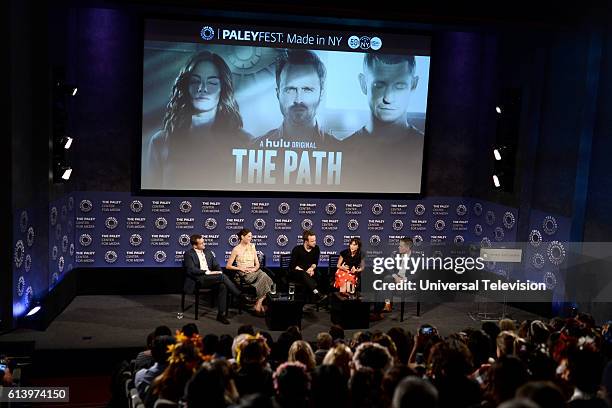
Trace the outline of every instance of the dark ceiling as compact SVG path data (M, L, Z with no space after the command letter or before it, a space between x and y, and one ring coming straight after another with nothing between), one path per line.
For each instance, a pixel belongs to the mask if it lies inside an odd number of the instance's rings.
M399 22L408 22L425 25L438 24L455 26L488 27L519 29L526 27L535 28L555 28L586 27L602 24L608 24L612 19L612 1L585 1L568 3L538 0L497 1L488 2L464 0L448 1L392 1L382 2L355 0L326 1L322 0L298 1L287 1L263 0L253 1L163 0L71 0L67 1L73 6L92 6L142 9L150 11L166 11L196 13L201 10L246 13L287 14L301 16L317 16L343 20L375 20Z

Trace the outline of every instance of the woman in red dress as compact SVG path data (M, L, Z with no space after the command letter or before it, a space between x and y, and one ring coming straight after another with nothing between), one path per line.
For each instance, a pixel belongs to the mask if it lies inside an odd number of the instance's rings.
M365 259L362 255L361 250L362 244L360 239L355 237L350 240L349 247L341 252L338 261L337 270L335 274L335 281L334 286L340 290L340 293L344 293L348 292L347 287L347 283L350 282L355 288L357 285L359 274L363 271L365 263Z

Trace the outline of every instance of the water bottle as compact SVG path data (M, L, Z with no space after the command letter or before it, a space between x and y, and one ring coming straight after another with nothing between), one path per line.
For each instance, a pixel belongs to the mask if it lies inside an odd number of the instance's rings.
M355 288L354 284L351 281L347 281L347 290L350 295L351 293L351 295L355 293Z
M292 300L294 296L295 292L295 284L290 282L288 290L290 300Z

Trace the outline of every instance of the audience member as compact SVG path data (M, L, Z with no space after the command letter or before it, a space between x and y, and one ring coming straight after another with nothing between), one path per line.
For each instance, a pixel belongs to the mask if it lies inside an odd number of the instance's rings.
M274 387L276 394L276 401L281 408L308 407L308 399L310 388L310 377L305 366L299 362L285 362L278 367L275 372L273 377L274 381Z
M305 341L301 340L296 340L291 346L289 350L288 357L288 362L301 362L306 368L309 372L313 370L316 366L316 361L314 353L309 343Z
M325 356L333 344L333 339L330 333L322 332L317 335L317 347L315 353L315 359L317 365L321 365Z
M342 344L338 344L331 349L330 349L326 355L323 360L323 365L332 365L336 366L340 370L344 377L348 380L350 376L353 353L351 349L346 345Z
M232 369L227 360L222 359L218 359L210 362L204 362L201 367L186 384L183 401L187 403L187 407L226 407L234 404L239 400L239 395L234 384L232 377Z
M394 393L391 408L438 408L438 392L432 384L425 380L412 376L406 378L400 382L396 388Z
M134 381L135 386L141 397L144 397L148 388L151 384L153 380L165 370L168 364L168 359L170 356L169 346L175 344L175 337L165 335L156 337L153 341L152 350L152 356L155 362L150 368L144 368L136 372Z
M319 408L343 408L348 407L349 401L349 397L347 379L340 369L340 368L334 365L321 365L314 370L312 374L311 406Z
M150 387L145 398L145 406L148 408L154 407L156 400L163 399L178 402L183 395L185 386L204 361L204 357L201 351L202 349L201 339L197 334L190 338L177 331L176 338L176 344L169 346L170 350L170 356L168 360L168 364L164 371L159 376L155 378Z
M558 386L551 382L547 381L536 381L525 384L518 389L516 393L516 397L530 400L536 403L541 408L563 408L566 406L564 398L562 393Z
M237 388L241 396L259 393L271 397L273 396L273 391L272 372L267 361L270 351L265 338L260 335L254 336L246 334L244 340L238 344L237 363L238 368L236 372L235 380Z
M235 337L208 333L201 339L196 324L188 323L173 337L166 326L161 326L147 336L147 351L139 353L139 365L151 360L152 364L137 371L134 376L134 382L147 407L153 407L158 398L189 406L276 408L289 407L362 407L375 408L430 407L439 408L456 407L555 408L608 407L612 390L612 370L609 326L597 327L590 315L579 313L573 318L553 319L548 323L538 319L521 322L517 331L512 320L484 323L481 329L471 328L442 337L434 326L423 324L414 337L399 327L393 327L386 334L379 331L356 331L346 345L344 341L344 329L333 325L328 332L320 332L315 339L303 339L300 329L294 325L281 333L275 342L269 333L256 333L252 325L241 325ZM11 369L0 373L4 387L12 384Z
M332 325L329 330L329 334L331 335L334 342L339 341L344 341L345 337L344 329L341 326L337 325Z
M181 332L187 337L191 337L195 334L199 334L198 326L194 323L187 323L182 327Z

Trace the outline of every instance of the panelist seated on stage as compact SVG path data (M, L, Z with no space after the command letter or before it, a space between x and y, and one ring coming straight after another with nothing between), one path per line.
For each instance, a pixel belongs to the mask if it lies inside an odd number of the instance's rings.
M184 283L184 291L188 293L193 293L196 289L196 285L201 288L217 288L217 301L218 309L217 320L224 324L229 324L227 317L227 292L228 290L241 301L245 301L240 291L228 277L224 275L219 264L211 250L205 248L205 244L202 235L196 234L190 237L191 249L185 251L184 256L183 264L186 270L187 277Z
M254 287L256 291L257 300L254 307L254 311L258 314L264 314L263 302L268 292L270 292L273 281L265 272L260 269L260 264L255 246L252 242L253 233L249 230L244 228L238 232L240 243L234 247L227 262L226 269L237 271L239 279Z
M410 237L404 237L400 239L397 252L402 258L405 257L407 262L405 263L402 261L400 268L389 271L382 275L381 274L382 279L385 284L395 283L398 284L407 281L412 274L412 276L417 272L405 268L410 265L408 260L412 255L412 249L414 245L413 239ZM383 302L379 301L374 304L371 320L375 321L383 319L382 312L392 312L392 306L391 299L387 298Z
M355 289L357 286L359 277L365 266L365 257L363 257L361 251L362 243L360 239L355 237L350 240L348 248L340 252L335 277L334 287L338 288L341 294L349 293L348 286L350 282Z
M315 302L320 302L327 297L322 295L318 289L318 285L314 276L319 260L320 254L320 250L316 243L316 236L313 231L309 230L303 232L303 244L295 246L291 253L291 258L289 272L291 280L304 285L307 289L307 293L312 293Z

